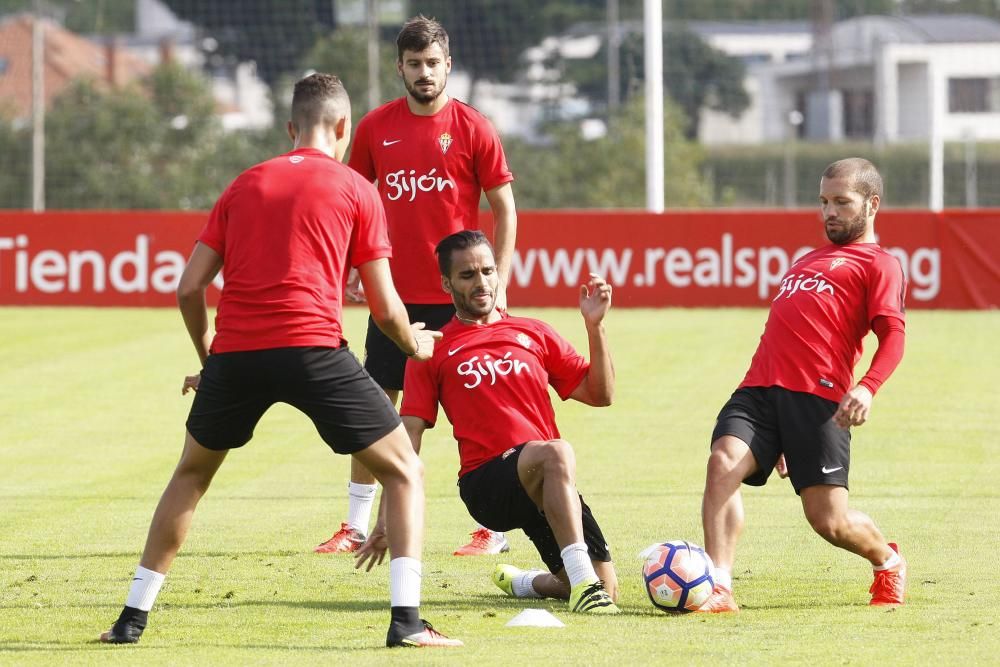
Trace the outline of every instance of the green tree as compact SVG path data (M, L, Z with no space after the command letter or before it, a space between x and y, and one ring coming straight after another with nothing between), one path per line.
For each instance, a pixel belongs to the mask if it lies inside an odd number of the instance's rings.
M521 63L520 58L525 49L538 43L546 36L560 32L577 21L598 19L604 16L606 0L551 0L544 2L533 0L465 0L461 3L450 0L425 0L414 4L413 10L440 21L449 34L450 50L456 66L468 72L474 84L479 79L510 81L520 71Z
M191 21L218 42L218 54L239 61L255 61L260 78L273 86L285 74L292 72L320 36L335 26L334 18L335 0L257 0L253 3L237 2L230 0L163 0L180 18Z
M88 1L72 0L42 0L41 5L43 13L47 16L54 18L71 31L84 34L112 34L133 32L135 24L135 0L92 0ZM0 0L0 16L12 13L31 11L37 6L35 0Z
M736 117L749 106L750 99L743 85L745 68L742 62L710 46L694 33L682 27L673 27L665 31L663 50L665 91L677 103L688 119L685 132L689 140L698 137L699 117L702 108L726 112ZM574 81L580 93L590 99L603 103L607 102L607 60L605 44L594 58L582 61L568 61L565 66L565 78ZM633 32L625 38L620 47L620 60L622 68L620 99L626 99L642 90L644 78L643 35Z
M341 78L350 96L352 104L352 115L355 122L368 110L368 81L367 34L363 30L339 28L318 41L304 58L300 69L304 71L309 69L334 74ZM379 42L379 78L381 97L380 103L404 95L404 90L396 70L396 49L393 43Z
M31 136L30 127L19 127L12 122L13 112L6 110L0 103L0 208L10 208L14 209L31 208Z
M271 154L263 134L225 134L214 112L214 103L205 80L173 64L166 64L155 69L147 86L134 85L120 90L104 91L85 79L75 83L56 99L46 119L46 201L49 208L100 208L209 209L225 187L243 169Z
M645 134L643 98L635 95L609 119L607 134L602 138L591 140L583 138L576 123L564 122L551 126L548 142L543 147L509 139L505 141L505 148L516 179L514 184L519 206L523 208L640 208L645 206L645 168L644 164ZM698 207L708 204L709 191L700 179L699 171L703 156L702 147L686 140L683 130L685 119L677 107L666 99L664 118L665 153L665 197L669 207Z

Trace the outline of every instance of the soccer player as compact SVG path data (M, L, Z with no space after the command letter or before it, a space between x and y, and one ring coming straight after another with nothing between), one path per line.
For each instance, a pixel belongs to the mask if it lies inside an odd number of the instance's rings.
M389 515L391 620L386 642L388 646L453 646L462 644L440 634L419 618L423 516L422 466L390 401L363 370L342 339L341 311L344 277L349 266L358 267L374 320L407 357L428 360L439 334L410 323L392 283L387 260L391 254L382 207L373 186L340 162L350 140L350 101L341 81L333 75L313 74L295 84L288 131L295 149L246 170L226 189L214 207L179 282L177 302L203 368L199 374L186 379L182 390L196 389L181 459L154 513L143 554L121 615L101 640L110 643L137 643L165 576L184 539L198 503L229 450L246 445L263 413L275 402L286 402L308 415L331 450L362 460L382 483L392 511ZM215 338L210 340L205 289L224 266L226 278L218 307Z
M455 312L450 300L439 288L434 252L435 244L447 235L465 229L477 229L480 197L484 191L494 218L499 278L497 305L506 309L506 290L516 235L516 214L510 173L497 132L486 118L475 109L448 96L445 89L451 65L448 34L438 22L418 15L405 23L397 37L397 68L407 94L370 112L359 122L348 164L370 181L376 181L386 212L394 254L391 264L392 277L412 321L421 321L435 331L448 322ZM333 536L314 550L321 553L354 552L365 540L376 490L375 480L358 460L352 461L347 519ZM406 358L370 319L365 347L365 368L396 405L403 383ZM477 555L503 552L509 549L505 536L480 527L472 533L472 541L456 550L454 555Z
M763 334L744 380L720 412L713 432L702 511L705 545L716 566L714 593L700 612L737 612L731 577L737 541L745 524L739 485L763 485L776 466L781 477L789 476L811 528L832 544L868 559L874 568L870 605L898 605L904 602L906 563L895 544L888 543L870 517L848 506L851 427L866 423L874 395L902 359L904 340L904 279L900 263L876 243L874 224L884 189L877 169L866 159L850 158L831 163L822 174L819 197L826 234L831 243L806 254L789 268L772 303ZM853 382L853 370L862 353L862 341L869 330L875 331L879 344L869 369L858 383Z
M595 614L618 614L616 573L602 531L575 486L575 456L571 444L560 438L547 388L551 385L563 400L570 398L594 406L610 406L614 389L614 371L603 323L611 303L612 287L593 273L587 285L581 286L579 302L589 340L590 364L548 325L538 320L509 316L495 306L501 282L492 249L483 232L466 230L448 236L436 246L442 286L454 303L456 314L441 330L443 336L431 360L425 364L408 364L401 413L415 450L419 452L424 431L435 424L440 403L452 425L460 453L459 494L473 518L493 530L522 529L532 541L550 572L523 571L508 565L498 565L492 578L509 596L568 598L570 611ZM371 537L357 554L357 566L384 553L384 504Z

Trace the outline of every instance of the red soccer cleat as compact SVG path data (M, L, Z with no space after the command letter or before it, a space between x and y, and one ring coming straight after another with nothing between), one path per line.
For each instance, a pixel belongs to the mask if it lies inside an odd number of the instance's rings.
M391 648L400 647L422 648L427 647L460 647L465 645L459 640L449 638L434 629L432 625L425 620L421 619L423 630L412 634L403 636L397 635L396 628L391 626L387 638L386 645Z
M900 554L900 563L889 569L874 572L874 581L869 591L872 595L870 603L871 606L898 606L904 604L907 570L906 560ZM897 544L889 543L890 548L898 554L899 552Z
M509 552L509 545L504 535L496 533L486 528L481 528L471 533L473 539L467 544L461 547L452 554L456 556L465 556L490 555Z
M738 613L739 609L731 590L720 584L716 584L710 597L701 607L696 610L697 613Z
M351 527L346 523L342 523L340 529L328 540L314 548L314 553L351 553L356 551L363 545L366 540L366 536L359 531Z

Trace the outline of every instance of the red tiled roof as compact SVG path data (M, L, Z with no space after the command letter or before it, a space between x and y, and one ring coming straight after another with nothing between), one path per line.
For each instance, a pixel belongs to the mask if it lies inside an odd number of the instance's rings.
M111 46L94 42L69 31L52 21L43 18L45 51L44 70L44 94L47 107L72 81L82 78L90 78L105 88L111 86L108 58ZM12 110L15 117L25 117L31 114L32 82L32 32L35 18L29 14L20 14L0 22L0 110ZM118 47L114 52L116 85L123 85L147 75L152 69L146 62Z

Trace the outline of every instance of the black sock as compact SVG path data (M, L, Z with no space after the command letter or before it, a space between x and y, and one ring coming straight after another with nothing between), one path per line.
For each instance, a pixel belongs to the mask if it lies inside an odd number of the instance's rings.
M419 615L419 607L403 606L393 606L391 609L391 624L404 631L405 634L410 634L421 631L423 628Z
M129 624L143 630L146 627L148 619L148 611L143 611L133 607L125 606L120 615L116 624Z

